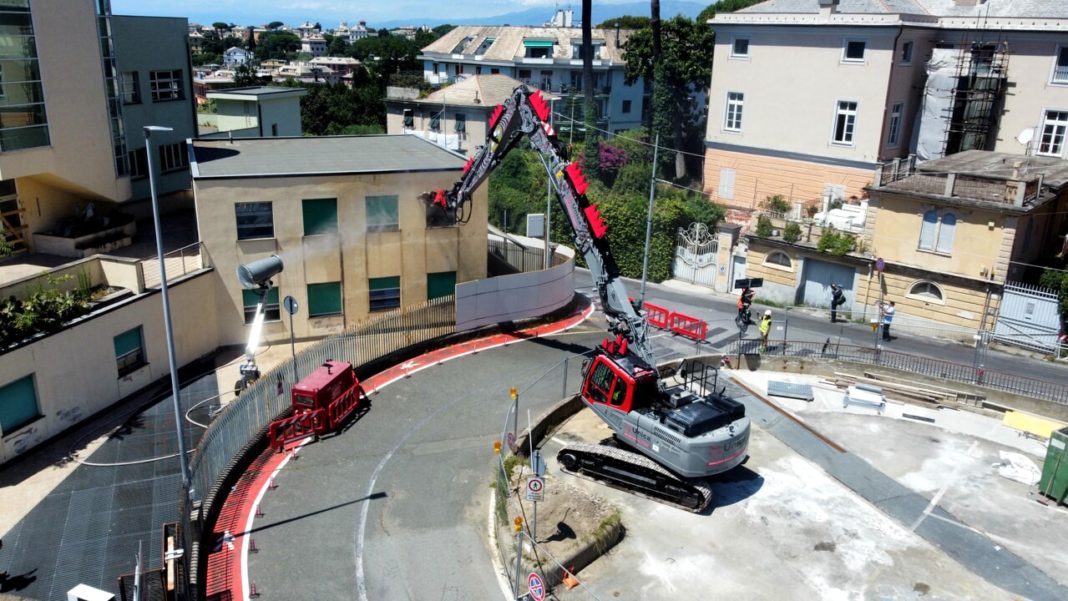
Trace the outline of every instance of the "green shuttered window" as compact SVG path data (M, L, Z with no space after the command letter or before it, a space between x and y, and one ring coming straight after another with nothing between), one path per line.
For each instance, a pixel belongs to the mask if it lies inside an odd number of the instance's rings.
M260 297L259 290L242 290L242 295L245 323L249 324L253 322ZM279 294L277 286L269 289L266 299L265 314L265 322L278 321L281 319L279 302Z
M120 377L136 370L146 364L143 343L142 328L138 326L119 335L115 336L113 340L118 372Z
M33 375L31 374L8 384L0 388L0 428L5 436L41 416L38 409Z
M447 296L453 295L456 282L456 271L449 272L427 273L427 299L430 300Z
M338 232L337 207L336 198L326 198L322 199L306 199L302 201L304 229L304 235L313 235L334 233Z
M369 279L369 311L380 311L395 308L400 306L400 276L390 276L392 277L374 278Z
M308 284L307 288L308 300L308 311L310 317L342 314L342 305L341 282L329 282L331 283Z

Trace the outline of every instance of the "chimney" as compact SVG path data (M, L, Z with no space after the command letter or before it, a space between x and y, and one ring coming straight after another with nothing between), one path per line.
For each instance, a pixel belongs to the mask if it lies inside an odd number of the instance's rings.
M828 16L831 14L837 13L837 7L839 3L839 0L819 0L819 14L822 16Z
M619 22L617 21L615 29L615 44L617 48L619 47L620 39L620 29L621 27Z

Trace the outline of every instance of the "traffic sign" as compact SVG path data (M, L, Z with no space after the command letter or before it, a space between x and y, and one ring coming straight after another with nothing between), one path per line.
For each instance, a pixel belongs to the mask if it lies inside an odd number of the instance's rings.
M531 572L528 577L528 585L530 597L535 601L544 601L546 589L543 580L537 572Z
M288 295L283 298L283 305L285 309L289 315L293 315L297 313L299 307L297 302L294 297Z
M526 498L529 501L537 502L542 501L544 492L544 480L540 477L532 476L527 479Z
M757 288L762 287L763 282L763 278L745 278L741 279L735 279L735 288Z

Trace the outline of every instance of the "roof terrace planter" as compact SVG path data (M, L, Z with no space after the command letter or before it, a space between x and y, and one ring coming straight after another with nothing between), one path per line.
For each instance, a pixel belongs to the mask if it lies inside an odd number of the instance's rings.
M39 253L75 258L81 258L109 252L116 249L131 245L133 237L136 233L136 222L132 216L124 213L114 213L106 217L75 218L50 231L34 233L34 250Z

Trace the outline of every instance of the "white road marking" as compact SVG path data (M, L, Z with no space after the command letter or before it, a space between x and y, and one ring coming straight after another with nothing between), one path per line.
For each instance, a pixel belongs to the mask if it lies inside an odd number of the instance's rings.
M931 513L938 504L941 499L950 486L955 483L954 479L949 479L937 492L931 500L923 512L911 526L910 531L914 532L919 526ZM969 456L978 444L978 440L974 440L968 449L965 454Z

